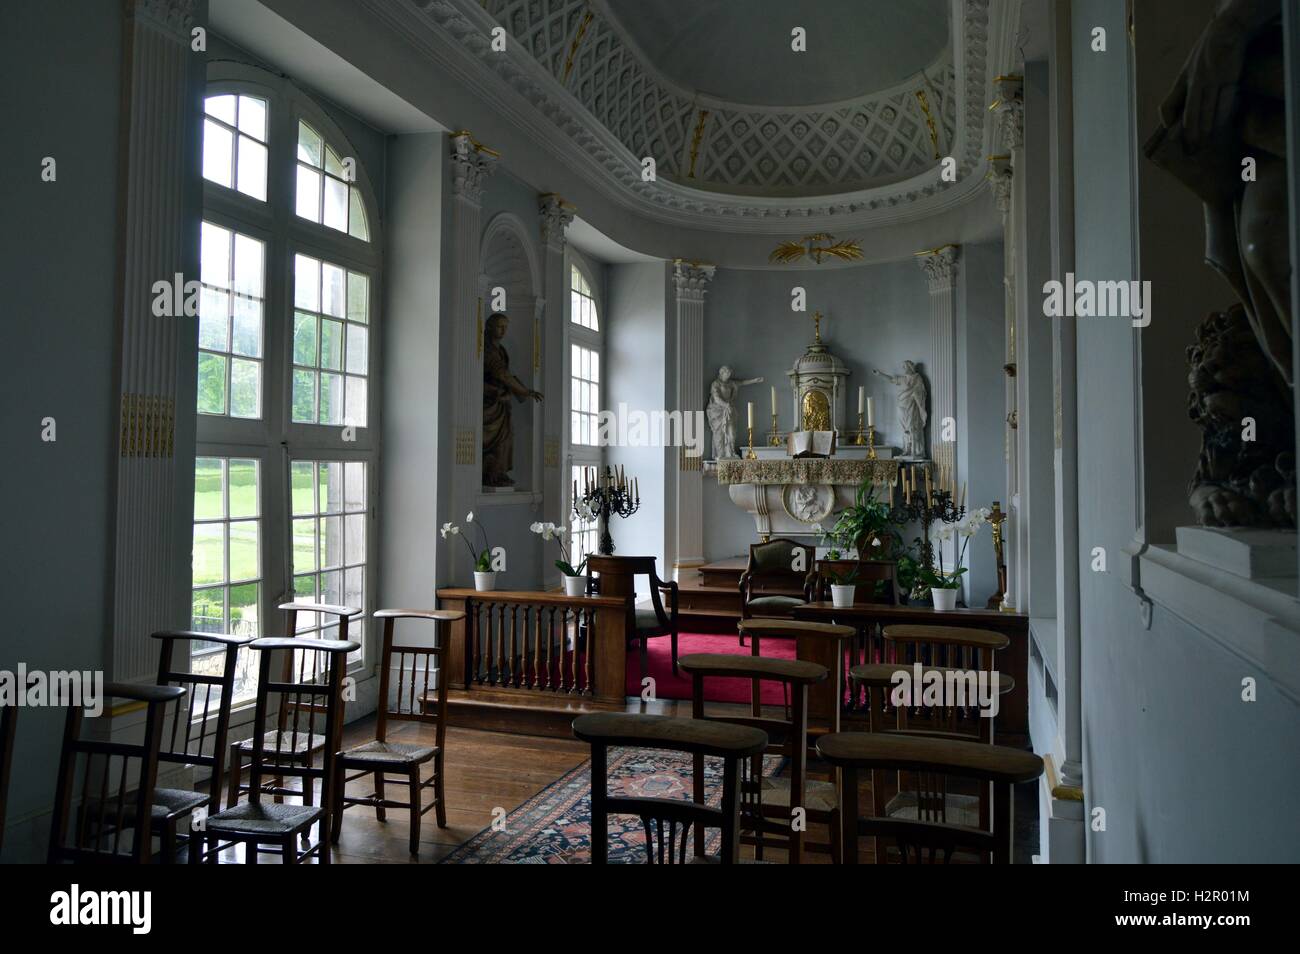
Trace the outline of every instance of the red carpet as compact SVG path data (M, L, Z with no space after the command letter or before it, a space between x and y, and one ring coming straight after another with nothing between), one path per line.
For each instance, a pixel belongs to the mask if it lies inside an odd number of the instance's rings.
M683 670L674 677L671 666L671 639L665 636L648 640L648 673L655 681L655 698L688 700L692 698L692 680ZM679 657L694 653L751 654L752 643L747 637L745 646L740 646L736 635L679 633ZM750 699L751 685L749 680L736 678L713 678L705 681L705 697L707 701L748 703ZM626 690L627 696L640 697L642 690L639 672L639 650L634 644L628 648ZM795 644L793 639L768 638L762 641L761 656L788 659L795 659ZM760 697L763 704L782 705L784 701L781 683L767 681L760 684Z

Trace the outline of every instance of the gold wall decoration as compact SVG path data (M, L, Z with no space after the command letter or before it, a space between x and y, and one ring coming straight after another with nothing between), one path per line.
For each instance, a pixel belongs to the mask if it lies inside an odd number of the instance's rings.
M121 395L120 416L120 457L149 457L172 458L174 451L175 406L173 399L152 395L125 393Z
M594 16L594 12L589 9L584 15L578 27L568 53L564 66L562 81L567 81L574 65L577 52Z
M693 456L688 453L688 448L682 447L679 453L679 470L685 472L702 470L702 456Z
M560 455L560 442L559 438L551 436L545 438L544 445L544 467L547 469L555 469L559 467Z
M689 159L688 178L695 178L698 155L707 120L710 114L708 110L700 109L697 120L691 144Z
M768 256L770 262L783 264L797 262L806 256L820 265L827 256L845 261L851 261L861 259L863 255L859 241L855 239L836 240L834 236L826 233L817 233L803 237L799 240L782 243Z
M940 154L938 144L938 137L937 126L930 107L926 91L922 89L917 89L914 94L924 115L933 149L933 158L940 159Z
M824 391L812 389L805 392L802 403L802 418L801 425L803 430L826 431L831 430L829 401Z
M476 464L476 435L472 429L462 428L457 430L456 437L456 464L471 465Z

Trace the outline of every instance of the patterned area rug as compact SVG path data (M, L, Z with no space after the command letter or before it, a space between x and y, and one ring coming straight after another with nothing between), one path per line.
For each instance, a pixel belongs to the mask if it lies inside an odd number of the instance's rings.
M443 859L443 864L585 864L590 862L590 761L586 761L538 793L505 818L504 830L484 829ZM608 771L610 795L691 799L691 757L657 750L626 748L610 750ZM644 832L639 818L613 814L609 820L609 863L642 864L646 861ZM707 803L717 806L721 797L721 759L705 760ZM715 829L708 832L706 852L717 853L721 834ZM784 760L770 755L765 761L765 773L776 774Z

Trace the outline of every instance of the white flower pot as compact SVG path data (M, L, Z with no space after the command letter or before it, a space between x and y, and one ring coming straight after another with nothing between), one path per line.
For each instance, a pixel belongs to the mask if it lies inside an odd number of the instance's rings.
M481 572L483 571L474 571L475 587L476 591L485 592L495 590L497 573L494 571Z
M580 597L585 595L587 578L581 575L573 576L563 576L565 594L569 597Z
M930 590L933 602L934 608L941 611L952 610L956 609L956 605L959 589L943 589L935 587Z
M851 584L844 585L832 584L830 588L831 589L832 601L834 607L841 608L851 607L854 601L855 585Z

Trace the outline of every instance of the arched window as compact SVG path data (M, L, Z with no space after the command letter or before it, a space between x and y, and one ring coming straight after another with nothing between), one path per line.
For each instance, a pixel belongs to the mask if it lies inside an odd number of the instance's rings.
M348 635L362 638L363 650L351 660L353 672L368 665L364 647L374 577L372 489L377 481L375 369L381 258L374 193L353 145L323 110L290 81L265 70L228 62L209 64L202 151L204 194L201 253L192 627L196 630L260 635L280 632L276 605L288 599L355 605L364 609ZM257 683L250 661L241 657L236 702L252 699ZM332 639L335 630L300 614L299 631ZM197 672L220 659L194 658Z
M569 319L566 323L568 395L568 442L571 476L570 493L575 485L578 495L582 493L587 471L600 466L603 461L599 438L599 415L602 397L602 344L597 294L585 268L570 251L569 271L570 291L568 306ZM575 561L596 550L598 533L596 522L571 515L570 531L576 552Z

